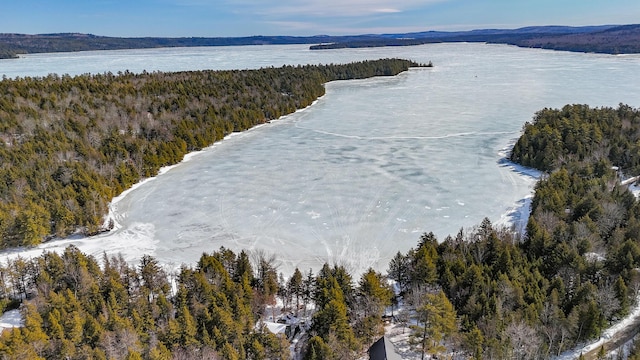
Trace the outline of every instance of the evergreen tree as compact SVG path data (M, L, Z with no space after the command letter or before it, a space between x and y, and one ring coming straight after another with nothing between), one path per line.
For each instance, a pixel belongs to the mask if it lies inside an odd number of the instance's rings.
M418 309L417 316L419 324L412 327L414 331L411 336L411 343L415 345L422 355L423 360L426 354L436 355L444 350L442 342L445 336L449 335L456 330L456 315L453 306L447 298L443 291L434 294L427 294L425 297L425 302L423 306Z
M287 287L289 292L294 296L296 304L296 308L295 313L297 317L300 306L300 300L304 295L304 291L303 276L299 269L296 267L293 274L287 283Z
M364 310L364 315L365 317L372 314L378 317L384 313L385 308L391 304L391 300L393 293L388 285L386 284L382 274L378 273L371 268L369 268L361 277L359 284L358 291L359 300Z
M401 252L397 252L390 262L388 272L389 278L395 281L398 285L402 291L406 291L410 279L409 274L410 268L409 259L406 255L405 257Z

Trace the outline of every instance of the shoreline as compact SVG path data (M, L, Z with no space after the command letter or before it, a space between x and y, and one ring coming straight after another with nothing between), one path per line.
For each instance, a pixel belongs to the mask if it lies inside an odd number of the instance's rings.
M533 182L529 185L530 189L529 194L513 203L512 207L508 208L506 212L501 215L500 219L496 221L496 225L501 225L512 229L522 236L525 234L526 228L531 211L531 203L535 193L534 188L544 173L535 169L518 164L509 160L509 156L518 138L511 140L507 146L498 151L500 158L498 161L498 166L508 169L518 176L528 179Z
M26 259L38 257L47 251L62 252L69 246L75 246L81 251L98 259L105 253L110 256L120 254L131 264L136 264L142 254L147 254L155 256L157 242L154 238L155 229L152 224L134 222L129 229L124 229L121 221L127 216L126 212L120 214L118 206L129 194L183 163L190 161L206 151L210 150L224 141L270 124L275 125L282 124L291 115L308 109L322 99L323 95L306 107L266 123L258 125L242 132L235 132L230 134L206 148L188 153L183 158L179 163L161 168L156 176L143 179L118 195L108 204L109 210L103 223L108 224L112 219L114 227L110 230L90 236L75 234L65 238L55 238L32 248L13 248L0 251L0 261L21 257ZM527 177L531 179L531 193L515 201L512 205L507 207L494 224L518 231L522 234L525 230L530 211L530 206L533 195L533 187L540 177L541 173L536 170L519 165L508 160L507 155L513 144L509 144L498 152L500 156L497 161L497 165L506 169L512 176ZM175 266L178 262L166 262L166 266Z
M178 163L160 168L155 176L142 179L113 198L108 204L108 212L104 217L103 228L107 229L109 222L113 220L113 226L111 230L103 231L93 235L83 235L76 232L65 238L54 238L31 248L23 247L15 247L0 250L0 259L4 264L8 260L12 260L19 257L27 259L36 258L49 251L61 252L69 246L73 245L86 254L96 256L103 253L110 255L120 253L127 259L126 255L121 250L131 248L132 243L125 243L125 240L121 240L122 244L118 242L110 244L113 251L108 251L105 244L96 247L98 241L123 228L118 220L127 215L118 213L118 204L132 192L153 181L158 177L189 161L203 153L212 149L226 140L243 135L268 125L278 125L288 120L290 116L308 109L319 102L326 95L321 95L308 106L264 123L255 126L241 132L233 132L221 139L202 149L190 152L184 155L183 159ZM135 254L133 261L137 262L144 251ZM146 244L135 244L140 249ZM173 264L164 264L168 267Z
M223 138L202 149L190 152L184 155L181 161L175 164L166 166L160 168L155 176L142 179L113 198L107 205L109 210L104 219L103 226L106 229L110 221L113 221L113 227L112 229L102 233L103 234L120 229L121 225L118 221L117 205L129 194L149 182L179 166L184 163L191 161L194 158L205 152L210 151L223 142L269 125L277 125L282 122L288 120L287 118L295 114L305 111L313 106L326 96L322 95L315 100L309 105L305 107L288 114L283 115L276 119L272 119L240 132L233 132L227 135ZM86 236L86 238L90 238L94 236Z

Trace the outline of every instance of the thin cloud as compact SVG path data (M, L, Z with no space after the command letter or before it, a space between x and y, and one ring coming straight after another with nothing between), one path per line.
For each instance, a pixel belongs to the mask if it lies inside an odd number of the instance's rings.
M403 33L420 32L428 30L445 30L443 29L428 29L423 26L373 26L369 27L347 26L331 24L320 24L313 22L291 21L269 21L264 24L272 25L284 30L299 34L304 33L317 35L324 34L322 35L369 34L380 34Z
M268 21L267 24L273 25L279 28L290 30L301 31L316 30L320 30L316 24L312 22L292 21Z
M402 12L402 11L398 9L387 8L383 8L381 9L375 9L374 12L379 13L397 13Z
M236 3L241 5L249 11L255 13L272 17L280 17L301 16L308 17L312 16L319 17L362 17L384 13L397 13L402 12L436 3L439 3L448 0L407 0L400 3L396 0L352 0L348 1L340 0L305 0L301 1L291 0L285 0L277 2L266 0L245 0Z

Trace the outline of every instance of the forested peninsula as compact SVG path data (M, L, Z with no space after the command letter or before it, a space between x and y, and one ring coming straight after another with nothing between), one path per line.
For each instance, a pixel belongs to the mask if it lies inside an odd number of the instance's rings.
M395 75L417 64L406 60L384 59L341 65L292 66L238 71L202 71L167 73L158 72L137 74L127 72L76 76L52 75L42 78L3 79L0 83L0 155L0 247L31 246L55 236L64 237L76 232L89 235L105 230L104 221L109 200L145 177L155 176L161 167L177 163L189 152L204 148L232 133L245 130L305 107L324 94L324 84L329 81Z
M640 288L640 203L620 180L623 174L633 174L639 169L640 111L622 104L615 108L591 108L585 105L568 105L561 109L543 109L527 124L512 152L511 160L541 169L545 174L536 186L529 221L524 234L492 225L488 218L476 227L439 240L431 233L423 233L412 250L394 255L385 274L369 269L356 280L343 266L325 264L315 275L312 270L278 276L276 258L262 252L251 254L223 248L202 256L194 268L183 266L177 274L167 274L153 257L145 255L135 267L117 256L94 259L69 246L62 254L48 253L30 260L18 258L0 266L0 305L14 308L21 299L24 327L5 331L0 338L0 355L12 359L285 359L299 353L304 359L355 359L364 356L365 351L383 332L383 314L393 313L392 320L407 336L407 356L431 355L481 359L546 359L600 336L603 330L626 315L636 303ZM275 303L284 314L309 321L291 326L291 334L273 335L260 320L273 314ZM640 359L640 349L632 349L630 359ZM394 292L387 279L396 284Z

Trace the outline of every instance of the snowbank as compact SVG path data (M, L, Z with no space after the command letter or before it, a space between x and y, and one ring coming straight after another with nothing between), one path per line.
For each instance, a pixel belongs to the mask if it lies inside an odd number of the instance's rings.
M20 327L24 326L21 315L20 311L16 309L17 310L11 310L4 313L0 318L0 333L5 329L11 328Z
M640 294L636 298L636 306L631 311L629 315L617 323L603 331L601 338L583 346L565 352L558 356L553 358L555 360L568 360L577 359L582 353L586 353L597 349L617 334L617 333L625 331L632 327L635 321L640 315Z

